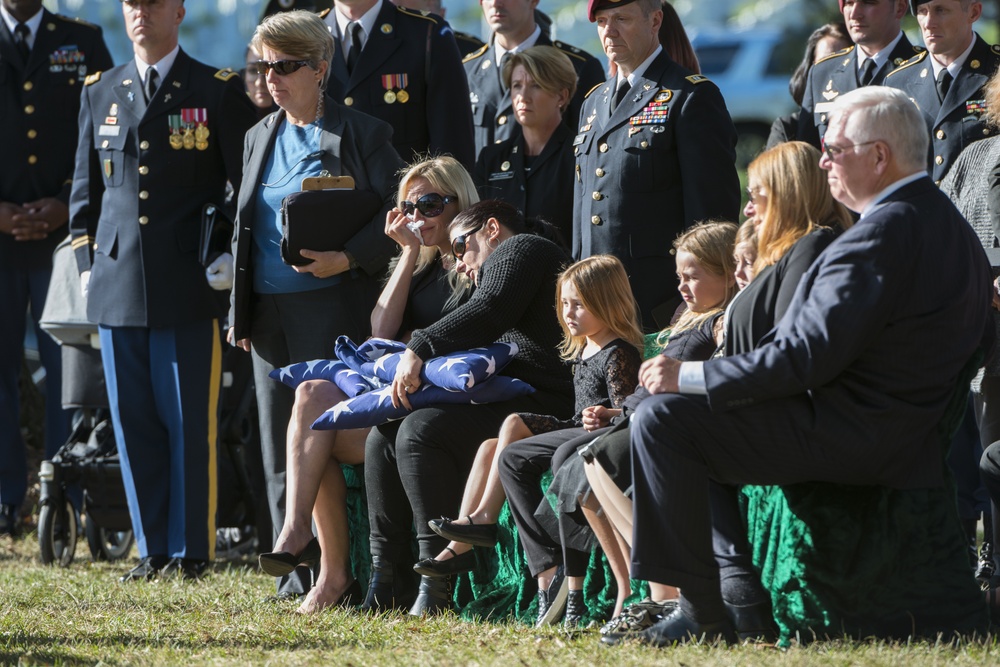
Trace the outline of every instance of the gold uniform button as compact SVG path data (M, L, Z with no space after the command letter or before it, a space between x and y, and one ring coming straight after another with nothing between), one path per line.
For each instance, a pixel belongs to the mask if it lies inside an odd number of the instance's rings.
M644 140L640 143L640 147L644 149L648 148L649 144L648 141Z
M138 221L140 225L144 225L148 224L149 220L150 219L146 216L141 216L138 220Z
M146 166L140 166L138 169L139 174L142 175L147 175L150 169Z
M344 104L347 106L352 106L354 102L353 98L351 97L346 97L344 100Z
M602 222L602 220L600 216L594 215L591 220L592 224L596 225L600 225Z
M603 143L599 145L599 151L603 153L606 153L609 149L609 147L607 143Z
M983 129L983 135L985 136L989 136L991 132L990 127L989 129L988 127Z
M140 191L138 196L141 200L145 200L148 199L149 195L148 191L142 190L144 191Z
M593 200L597 201L601 201L603 199L603 195L599 192L596 191L592 193L592 196Z
M27 137L30 139L33 139L37 137L37 131L33 129L29 129L27 133Z
M943 161L943 157L939 155L935 157L935 163L938 165L942 165L944 160Z
M605 175L605 171L601 168L597 168L595 173L598 177L602 177Z
M28 158L28 163L31 165L37 164L38 160L37 156L31 154Z
M507 115L503 115L497 118L497 124L501 126L506 124L507 120Z
M936 138L940 140L945 138L945 134L944 131L939 129L936 133Z
M102 148L108 148L109 144L109 142L108 140L104 140L102 143Z
M149 142L146 140L142 140L144 141L141 141L139 146L141 150L148 150L149 148Z
M36 108L32 105L28 105L24 107L24 112L29 115L34 113L35 109Z
M23 89L24 91L28 91L32 90L33 86L33 82L29 81L28 81L23 84Z

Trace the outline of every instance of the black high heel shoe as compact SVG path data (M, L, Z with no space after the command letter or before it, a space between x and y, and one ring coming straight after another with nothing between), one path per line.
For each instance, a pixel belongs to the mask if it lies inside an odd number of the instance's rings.
M461 542L475 546L490 547L495 546L498 540L498 526L494 524L474 525L470 516L466 516L470 525L457 524L451 519L444 517L433 519L428 522L429 527L438 535L455 542Z
M425 577L444 577L466 572L473 570L475 566L475 555L471 550L460 555L448 546L444 548L453 554L452 558L440 561L435 558L427 558L419 561L413 566L413 570Z
M321 550L317 537L313 537L298 555L283 551L270 552L260 554L259 559L260 568L270 576L279 577L289 574L299 566L312 566L320 560Z

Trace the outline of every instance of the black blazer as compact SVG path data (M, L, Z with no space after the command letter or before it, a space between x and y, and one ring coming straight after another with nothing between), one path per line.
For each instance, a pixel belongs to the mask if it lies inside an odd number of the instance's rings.
M404 164L391 144L392 128L381 121L338 104L327 96L320 140L322 166L333 175L348 175L354 177L356 190L372 190L384 200L384 206L369 224L348 241L345 248L367 274L374 276L382 274L396 246L384 233L386 212L394 205L397 174ZM229 320L237 339L250 337L252 282L252 228L256 212L257 190L261 182L262 172L273 148L278 128L285 118L285 111L279 110L256 124L246 135L244 151L243 185L238 200L238 215L233 244L235 263L235 278Z
M497 198L516 206L528 217L541 217L557 226L562 233L567 247L572 237L572 220L575 158L572 151L573 132L564 124L560 124L539 155L532 159L530 171L525 170L524 140L520 133L513 138L487 147L480 153L474 176L481 199Z
M857 483L910 489L941 484L941 435L936 428L954 391L959 372L979 347L992 348L991 271L980 241L956 208L929 178L923 177L898 189L827 248L802 279L784 318L778 323L773 340L750 353L706 361L704 369L711 410L720 411L755 406L758 414L773 398L810 401L809 422L800 428L811 434L809 442L797 443L813 456L826 458L832 472L848 470ZM774 419L789 418L776 401Z
M3 146L3 158L0 162L0 201L20 204L54 196L68 204L73 175L81 91L86 75L112 68L113 63L98 26L53 14L43 8L42 21L27 63L22 64L5 21L0 20L0 142ZM0 233L0 266L7 268L50 268L55 247L66 235L67 229L54 230L46 239L34 241L16 241L9 235Z

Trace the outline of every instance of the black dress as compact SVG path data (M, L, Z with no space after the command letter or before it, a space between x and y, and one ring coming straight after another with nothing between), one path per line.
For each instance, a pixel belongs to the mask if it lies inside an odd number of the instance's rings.
M562 429L583 427L582 413L585 408L598 405L610 408L619 408L635 387L641 362L640 354L635 346L619 338L610 342L595 354L586 359L579 357L574 363L574 384L576 413L569 419L559 419L553 416L528 413L518 413L529 429L535 435Z
M411 280L408 297L397 338L401 333L407 333L415 329L428 327L468 299L472 291L471 287L466 289L452 301L453 288L449 278L449 270L443 266L440 254L431 264L414 274Z

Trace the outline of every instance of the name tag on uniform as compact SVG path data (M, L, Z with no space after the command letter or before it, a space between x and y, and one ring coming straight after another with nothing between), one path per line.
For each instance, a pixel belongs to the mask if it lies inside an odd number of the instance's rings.
M514 173L509 171L505 172L497 172L491 173L488 180L492 181L501 180L508 180L514 178Z
M578 134L575 138L573 144L571 145L576 146L577 146L583 143L586 137L586 134Z
M834 102L821 102L816 104L814 109L814 113L828 113L833 110Z
M99 128L99 136L119 136L121 130L121 126L113 125L101 125Z

